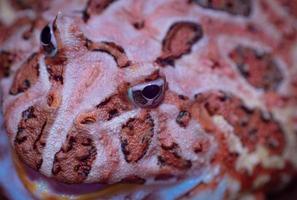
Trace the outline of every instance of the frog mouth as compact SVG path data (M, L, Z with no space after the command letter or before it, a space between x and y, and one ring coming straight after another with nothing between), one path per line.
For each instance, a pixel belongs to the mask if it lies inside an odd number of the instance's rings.
M155 196L167 199L172 197L172 195L179 197L187 197L189 191L195 195L197 191L215 190L218 188L224 187L225 181L220 182L221 178L225 179L226 178L213 174L216 178L208 183L203 183L203 180L208 177L210 172L207 170L199 176L195 178L191 178L173 183L164 183L160 185L148 185L125 183L118 183L110 185L105 185L90 183L92 184L84 183L71 185L63 183L61 183L46 177L28 167L21 162L16 154L12 152L12 162L15 167L15 171L21 183L24 187L34 199L51 200L68 200L72 199L79 200L112 199L115 195L124 196L129 196L138 193L142 193L148 196Z
M23 164L15 153L13 153L12 158L13 162L15 166L16 172L21 182L28 192L34 197L40 199L49 199L64 200L72 198L75 196L75 199L79 200L108 198L113 196L114 194L127 193L133 192L141 187L141 185L135 184L126 184L120 183L109 185L104 186L100 184L90 184L84 183L77 185L69 185L57 182L46 177L40 174L35 172ZM61 193L62 190L65 193Z

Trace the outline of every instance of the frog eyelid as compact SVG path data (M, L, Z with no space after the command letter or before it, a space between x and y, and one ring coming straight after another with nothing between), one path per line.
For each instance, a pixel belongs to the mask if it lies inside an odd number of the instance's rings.
M134 90L142 90L146 87L152 85L158 85L159 87L163 87L161 86L165 85L165 80L162 78L152 81L139 84L132 87Z

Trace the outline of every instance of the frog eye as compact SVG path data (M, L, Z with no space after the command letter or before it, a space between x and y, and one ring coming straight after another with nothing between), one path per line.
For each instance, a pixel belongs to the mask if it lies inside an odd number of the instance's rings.
M128 93L129 99L137 106L143 108L150 108L158 106L163 99L165 90L165 80L162 78L156 80L148 82L133 86L134 87L129 88Z
M46 25L42 30L40 35L40 39L42 47L48 56L54 56L56 54L57 50L57 45L54 34L50 25Z

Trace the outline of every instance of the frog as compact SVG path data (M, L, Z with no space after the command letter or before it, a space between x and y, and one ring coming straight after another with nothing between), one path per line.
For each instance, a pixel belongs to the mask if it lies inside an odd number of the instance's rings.
M16 11L9 25L0 24L7 34L0 35L0 48L2 107L5 128L13 151L24 164L35 171L58 182L69 184L99 183L108 185L118 183L148 185L175 183L195 177L201 179L195 185L183 192L179 199L192 199L203 195L204 190L220 188L222 183L225 188L219 199L239 197L247 193L262 195L282 187L296 176L297 158L295 153L297 148L297 109L296 12L288 1L217 0L213 1L199 0L145 0L136 1L130 0L46 1L11 1L9 6Z

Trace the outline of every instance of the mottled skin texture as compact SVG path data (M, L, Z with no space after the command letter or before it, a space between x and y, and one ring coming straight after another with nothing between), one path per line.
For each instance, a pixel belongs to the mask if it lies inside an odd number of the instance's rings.
M283 177L295 178L297 163L296 151L297 109L296 13L286 1L251 0L231 1L223 0L205 1L201 0L167 1L136 1L91 0L68 3L63 1L23 4L12 1L14 8L20 10L31 8L36 15L22 18L9 25L0 25L0 29L6 29L11 36L0 36L0 71L3 100L3 111L6 129L10 137L13 148L21 160L32 168L47 176L59 181L69 183L123 183L154 184L160 181L175 181L197 176L207 169L211 171L212 179L198 185L185 192L180 198L193 198L204 190L216 188L227 177L241 186L236 190L232 190L231 183L226 183L225 198L239 196L245 192L261 194L281 186L290 180ZM146 101L136 96L128 97L129 88L160 79L165 80L161 101L149 107L137 107L134 101ZM48 23L51 29L56 51L52 56L40 41L40 33ZM147 198L154 198L153 194L148 194Z

